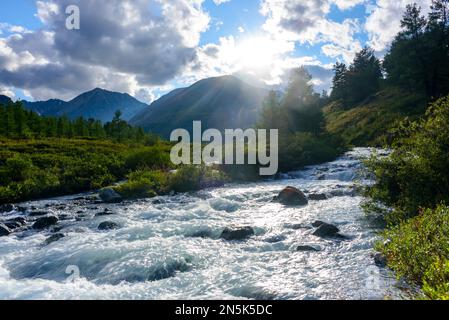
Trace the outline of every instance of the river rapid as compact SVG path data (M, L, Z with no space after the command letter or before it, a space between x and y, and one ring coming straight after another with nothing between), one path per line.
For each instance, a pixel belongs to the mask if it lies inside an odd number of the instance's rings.
M229 184L224 187L197 192L115 204L105 204L93 200L87 195L37 201L20 204L27 212L13 211L2 216L0 220L22 216L32 222L31 212L43 211L59 218L58 225L40 232L28 228L0 238L0 299L399 299L405 296L398 283L387 270L377 267L372 256L379 226L375 221L366 217L360 206L364 199L357 191L359 187L372 182L364 170L360 160L370 155L370 149L355 149L333 162L282 175L282 179L248 184ZM286 207L271 200L286 186L296 187L308 194L326 194L327 200L310 200L308 205L303 207ZM314 236L311 224L317 219L337 226L347 239L324 239ZM227 241L219 238L225 227L253 227L255 235L243 241ZM120 228L106 231L98 231L99 224L106 221L115 222ZM65 236L47 245L46 240L55 233ZM311 246L321 251L297 251L298 246Z

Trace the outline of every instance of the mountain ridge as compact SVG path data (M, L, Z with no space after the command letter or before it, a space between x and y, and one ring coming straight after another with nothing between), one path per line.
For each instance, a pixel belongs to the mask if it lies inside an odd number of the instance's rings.
M117 110L121 111L124 120L128 120L148 105L140 101L126 93L122 93L114 92L99 88L94 89L81 94L69 101L65 101L58 99L52 99L45 101L30 102L26 101L22 101L25 107L30 110L34 111L43 116L66 116L72 119L80 117L88 118L92 118L106 122L111 120Z
M220 130L236 128L248 128L255 125L264 100L269 91L265 89L254 87L234 76L223 76L203 79L186 88L176 89L152 103L130 120L131 124L168 138L172 130L182 128L191 131L193 121L202 121L203 129L214 128Z

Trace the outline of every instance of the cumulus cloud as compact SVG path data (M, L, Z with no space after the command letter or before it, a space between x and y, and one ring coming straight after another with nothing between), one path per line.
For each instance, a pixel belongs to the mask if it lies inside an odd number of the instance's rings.
M407 5L410 4L416 3L422 7L424 15L430 10L431 0L397 0L393 1L389 0L377 0L374 6L370 6L370 14L366 21L365 28L368 34L370 40L369 43L375 50L380 52L385 50L400 30L400 18L403 14Z
M282 1L276 0L263 0L261 7L261 13L268 18L264 25L264 29L275 37L281 38L287 41L293 41L311 45L322 44L327 46L327 50L322 50L323 53L335 58L340 57L346 60L352 58L354 51L358 46L353 44L357 41L353 37L362 30L359 19L346 19L340 23L327 18L330 12L333 4L342 10L347 9L364 2L363 0L287 0ZM334 50L328 50L331 46Z
M146 87L153 87L164 84L183 72L184 68L196 58L196 48L200 39L200 34L208 29L210 18L202 8L203 0L175 0L171 1L155 0L81 0L77 1L81 14L81 30L66 30L65 25L66 16L65 8L74 2L70 0L37 1L37 16L44 25L42 29L24 34L17 33L6 38L0 38L0 83L6 86L14 86L29 90L34 97L42 99L53 96L54 91L69 96L102 84L109 90L118 87L129 93L141 92Z

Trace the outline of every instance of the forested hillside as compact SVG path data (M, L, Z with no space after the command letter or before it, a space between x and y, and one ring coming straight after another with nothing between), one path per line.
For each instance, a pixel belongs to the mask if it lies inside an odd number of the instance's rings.
M360 146L367 145L381 145L386 142L391 142L393 137L389 131L405 118L416 119L424 114L429 103L449 94L449 38L447 28L447 14L445 7L448 1L434 1L434 6L427 19L421 15L421 9L416 5L409 5L401 21L402 31L397 35L383 61L378 60L370 48L366 48L357 54L352 64L348 65L337 63L334 68L335 74L333 81L333 90L331 96L331 102L324 111L327 122L327 130L331 133L340 135L348 144Z

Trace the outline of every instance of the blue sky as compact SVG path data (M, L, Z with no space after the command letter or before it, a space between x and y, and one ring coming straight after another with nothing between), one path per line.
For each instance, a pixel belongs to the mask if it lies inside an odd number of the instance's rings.
M416 0L186 0L41 0L2 0L0 4L0 93L19 99L42 100L52 98L69 99L84 91L97 87L129 93L148 102L177 87L188 85L202 78L237 73L253 84L281 86L285 82L291 69L300 65L308 66L312 72L317 90L328 89L332 75L331 66L337 61L350 62L356 52L366 45L372 46L381 58L399 28L400 17L406 5ZM69 31L65 29L65 7L74 3L80 7L81 30ZM431 0L417 0L426 12Z

